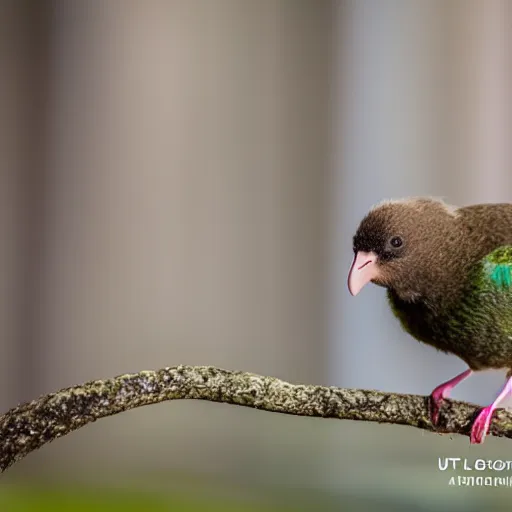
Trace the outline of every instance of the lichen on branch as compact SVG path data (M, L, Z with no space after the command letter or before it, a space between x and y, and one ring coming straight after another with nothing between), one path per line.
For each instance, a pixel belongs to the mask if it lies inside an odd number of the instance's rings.
M289 383L276 378L237 371L230 371L208 366L180 366L122 375L109 379L92 381L47 395L12 409L0 417L0 468L2 472L31 452L52 441L99 419L142 406L171 400L194 399L225 403L291 415L343 419L407 425L430 431L468 435L478 407L468 403L446 400L441 411L440 425L434 429L429 417L430 397L380 392L371 390L348 389ZM502 409L495 414L490 433L497 436L512 437L512 415Z

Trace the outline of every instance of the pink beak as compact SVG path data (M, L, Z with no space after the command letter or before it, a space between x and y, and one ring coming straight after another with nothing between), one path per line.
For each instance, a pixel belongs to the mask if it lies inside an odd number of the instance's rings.
M364 286L374 278L378 277L378 269L376 264L377 258L376 254L372 252L361 252L356 253L348 275L348 285L349 291L353 296L357 295Z

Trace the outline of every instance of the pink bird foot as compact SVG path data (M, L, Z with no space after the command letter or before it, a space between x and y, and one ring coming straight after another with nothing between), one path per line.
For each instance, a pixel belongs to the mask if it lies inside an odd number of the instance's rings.
M479 444L483 443L487 434L489 430L492 417L493 413L495 409L493 405L489 405L480 411L480 412L473 424L470 437L470 444Z
M439 419L439 415L442 401L448 393L443 384L435 389L431 394L431 421L435 427L438 423Z
M448 397L450 392L455 386L468 377L474 372L470 369L466 370L452 379L440 385L433 390L431 394L431 421L435 427L438 423L439 419L439 415L440 409L443 399Z
M482 444L484 441L487 434L488 434L493 414L495 410L505 397L512 392L512 377L507 373L507 380L505 385L496 399L492 404L486 407L481 410L473 424L470 437L470 444Z

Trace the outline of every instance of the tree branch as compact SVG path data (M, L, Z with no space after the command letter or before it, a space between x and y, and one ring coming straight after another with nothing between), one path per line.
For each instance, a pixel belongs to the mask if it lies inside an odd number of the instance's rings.
M31 452L50 442L98 419L142 406L176 399L194 399L225 403L292 415L355 420L407 425L431 431L469 435L471 424L478 410L477 406L462 402L446 400L442 408L439 427L435 430L429 418L430 399L424 396L387 393L377 391L291 384L275 378L243 372L234 372L211 367L178 366L154 371L143 371L136 374L128 374L105 380L98 380L50 394L12 409L0 417L0 468L2 472ZM512 437L512 415L500 409L495 415L490 432L496 436Z

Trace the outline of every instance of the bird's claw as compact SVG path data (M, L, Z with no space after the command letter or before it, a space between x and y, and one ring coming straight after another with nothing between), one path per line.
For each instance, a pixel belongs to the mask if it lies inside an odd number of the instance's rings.
M439 403L434 402L432 403L431 412L431 421L434 426L437 426L439 421L440 407Z
M430 397L431 403L431 421L434 426L437 426L439 419L441 404L445 397L445 389L442 387L438 387L432 392Z
M493 412L494 412L494 408L490 405L482 409L475 420L472 427L470 437L470 444L479 444L483 443L487 434L489 430Z

